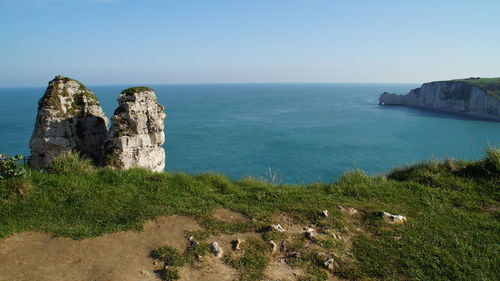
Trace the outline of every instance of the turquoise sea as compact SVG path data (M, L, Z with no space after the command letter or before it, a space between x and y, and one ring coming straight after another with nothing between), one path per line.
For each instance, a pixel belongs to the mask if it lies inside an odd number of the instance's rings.
M371 174L385 173L393 168L423 160L448 157L464 159L477 159L481 157L487 144L500 145L500 123L473 119L460 116L413 108L378 105L378 96L385 91L403 94L420 85L414 84L190 84L186 85L148 85L156 90L160 103L166 107L166 134L167 170L194 173L213 171L225 174L234 179L251 176L269 180L269 168L281 183L308 183L318 181L329 182L338 178L346 170L360 168ZM28 145L35 119L38 99L43 95L45 87L33 88L0 88L0 153L29 155ZM117 94L129 86L88 86L99 98L106 114L111 117L115 107Z

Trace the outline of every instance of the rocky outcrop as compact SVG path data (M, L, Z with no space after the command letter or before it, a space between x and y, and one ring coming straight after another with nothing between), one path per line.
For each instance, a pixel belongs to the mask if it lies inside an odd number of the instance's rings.
M164 120L166 116L164 112L164 108L157 102L157 97L152 89L145 87L133 87L125 90L121 92L118 98L119 107L115 110L110 131L109 140L105 143L106 159L107 165L120 169L127 169L133 167L142 167L154 171L163 171L165 164L165 153L162 145L165 139L164 134Z
M74 150L94 160L99 165L103 160L103 155L102 146L108 135L107 123L108 121L104 114L96 96L81 83L75 80L58 75L54 80L50 81L47 89L44 95L38 102L38 112L34 130L29 144L31 151L30 165L37 168L45 168L51 159L58 155L61 151Z
M402 105L422 107L432 109L463 114L500 121L500 99L497 95L489 93L487 88L475 85L476 79L468 83L467 79L458 81L449 81L425 83L419 88L413 89L406 95L400 95L387 93L383 93L379 99L379 104L384 105ZM491 83L487 86L491 89Z

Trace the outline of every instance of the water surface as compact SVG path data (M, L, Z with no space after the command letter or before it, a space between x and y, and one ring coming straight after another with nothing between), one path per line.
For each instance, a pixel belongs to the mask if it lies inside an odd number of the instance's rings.
M361 168L371 174L384 173L395 167L426 159L450 157L465 159L481 158L487 143L500 144L500 123L481 120L414 108L378 105L378 97L383 91L405 93L419 85L412 84L199 84L195 85L149 85L156 90L160 103L166 107L166 134L167 170L194 173L213 171L225 174L235 179L250 175L268 179L268 169L278 173L282 182L290 183L329 182L336 179L347 169ZM0 153L29 155L28 142L32 132L37 110L37 101L43 94L45 88L1 88L0 93ZM128 86L88 86L98 97L108 117L112 116L118 93Z

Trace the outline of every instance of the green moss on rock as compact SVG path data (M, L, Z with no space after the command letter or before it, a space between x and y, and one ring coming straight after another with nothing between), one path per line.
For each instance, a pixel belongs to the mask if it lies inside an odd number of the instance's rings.
M154 90L148 87L143 86L139 86L137 87L132 87L124 90L119 94L129 96L139 92L148 91L152 91Z
M111 167L119 167L123 164L122 163L119 157L120 153L120 151L116 148L109 151L108 152L105 157L106 164Z
M61 118L75 116L81 116L83 113L83 105L92 106L99 105L98 98L80 82L74 79L58 75L50 83L44 95L40 101L39 106L40 107L44 106L52 108L58 111L57 116ZM73 101L69 107L68 106L64 112L63 103L65 99L70 98L70 92L65 84L70 82L75 82L80 86L73 97Z

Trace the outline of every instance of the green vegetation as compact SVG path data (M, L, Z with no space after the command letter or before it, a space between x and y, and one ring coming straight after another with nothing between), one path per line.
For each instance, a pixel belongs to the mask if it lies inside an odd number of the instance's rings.
M85 157L76 152L70 151L62 151L59 155L52 159L47 168L47 172L54 174L64 174L68 173L77 174L90 173L94 168L91 159Z
M251 239L241 245L242 254L238 256L225 255L225 262L238 270L240 277L240 281L260 280L264 278L264 271L267 267L269 263L269 259L266 254L270 252L270 247L264 242L260 240L255 239Z
M152 251L151 256L152 257L156 259L161 260L165 263L166 266L183 266L186 262L185 258L179 252L176 248L166 245L157 249Z
M181 277L180 276L178 269L174 267L171 267L164 269L160 274L161 279L166 281L177 280Z
M83 104L92 105L100 105L97 97L79 81L67 77L57 76L55 80L51 81L52 82L47 89L41 101L40 106L48 106L59 111L58 112L57 116L62 118L65 117L81 117L83 114ZM76 82L79 86L77 93L73 96L72 103L66 107L66 111L64 111L63 106L64 100L70 97L70 93L67 86L59 87L63 83L67 83L70 82Z
M469 83L482 89L488 94L495 97L500 98L500 77L498 78L479 78L457 79L452 81Z
M8 157L7 155L0 154L0 181L5 180L12 178L20 178L24 176L26 172L25 168L17 163L17 162L25 159L22 155L16 155L12 157Z
M139 92L148 91L154 91L151 88L143 86L140 86L136 87L132 87L124 90L119 94L127 96L132 95Z
M300 234L262 233L263 239L248 240L242 244L240 254L223 257L226 262L238 270L241 280L257 280L263 276L263 272L270 260L270 248L265 239L286 243L287 253L299 252L289 259L289 264L303 269L309 280L327 280L329 275L355 280L497 280L499 274L500 192L500 151L496 148L489 148L483 160L474 162L446 160L442 162L432 161L394 170L386 176L369 176L359 170L348 172L334 183L316 183L305 186L272 184L249 178L233 181L221 175L212 174L190 175L179 173L153 173L142 169L116 170L109 168L91 168L79 158L63 157L46 172L30 171L24 177L0 181L0 238L24 231L40 231L80 239L128 229L140 230L145 221L163 215L186 215L197 219L204 229L186 234L201 240L218 233L234 233L258 231L274 221L275 215L285 213L300 223L314 224L318 230L325 229L313 242ZM167 248L156 251L156 255L177 264L179 256L190 264L195 256L207 254L208 250L204 242L189 248L182 255ZM216 219L211 215L217 208L226 208L244 215L250 220L241 222L229 222ZM404 224L389 224L374 213L381 211L404 215L409 220ZM359 212L354 217L337 210L338 205L356 208ZM333 240L327 236L327 229L349 238L346 242ZM175 267L165 271L164 280L174 280L179 273ZM325 255L335 257L335 269L325 269ZM328 210L330 215L326 218L319 215L320 210Z

